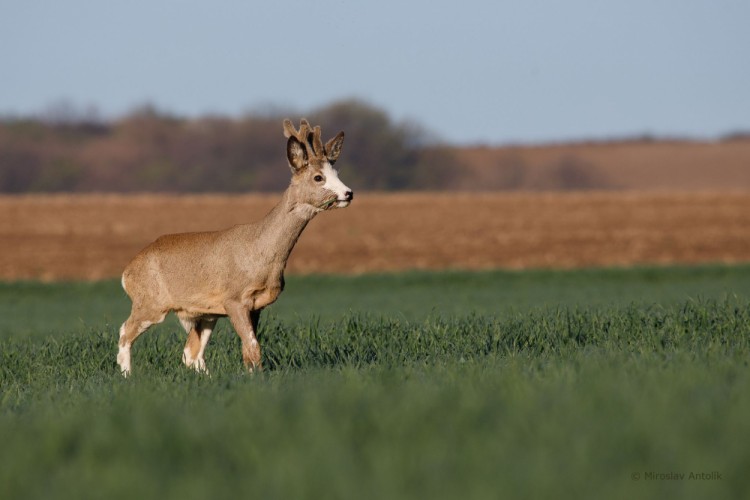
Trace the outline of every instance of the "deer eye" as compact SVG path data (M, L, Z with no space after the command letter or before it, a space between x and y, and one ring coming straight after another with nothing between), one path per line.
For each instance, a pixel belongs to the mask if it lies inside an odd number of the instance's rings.
M319 175L315 175L314 178L315 181L318 182L322 182L324 180L323 176Z

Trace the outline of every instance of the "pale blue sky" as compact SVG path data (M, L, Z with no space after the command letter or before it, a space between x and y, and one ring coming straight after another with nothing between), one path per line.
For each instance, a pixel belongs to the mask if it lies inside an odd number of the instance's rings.
M235 116L271 105L305 112L340 98L359 97L385 109L396 119L414 119L449 141L459 143L506 143L618 137L644 134L713 138L735 130L750 130L750 1L744 0L516 0L512 2L493 0L382 0L367 3L336 0L298 1L86 0L44 1L34 0L0 1L0 114L34 114L65 98L80 107L95 106L106 116L117 116L147 102L174 113L190 117L213 112Z

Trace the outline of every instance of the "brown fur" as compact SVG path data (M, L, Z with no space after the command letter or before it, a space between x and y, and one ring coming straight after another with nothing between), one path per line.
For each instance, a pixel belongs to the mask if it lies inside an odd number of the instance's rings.
M346 206L353 196L348 187L343 199L336 193L321 186L320 176L326 164L333 164L340 153L344 136L342 131L323 147L318 126L312 129L304 118L298 132L289 121L284 120L284 130L287 137L287 158L293 174L290 185L279 203L261 220L255 223L235 226L222 231L174 234L160 237L134 257L123 272L123 285L132 301L131 315L121 327L118 361L124 374L130 371L130 346L148 327L163 320L168 312L175 311L188 334L183 361L204 370L203 349L218 318L228 316L242 342L242 354L245 365L251 370L261 368L261 355L256 336L260 311L275 301L284 288L283 272L291 251L308 222L320 211L337 206Z

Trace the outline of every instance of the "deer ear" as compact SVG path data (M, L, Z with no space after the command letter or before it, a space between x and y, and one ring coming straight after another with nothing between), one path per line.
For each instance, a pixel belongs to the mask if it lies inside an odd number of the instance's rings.
M308 159L306 150L304 145L294 137L289 137L287 144L287 156L289 164L293 172L297 172L308 166Z
M330 163L334 164L340 155L343 144L344 138L344 133L345 132L341 131L333 138L326 143L325 148L325 154Z

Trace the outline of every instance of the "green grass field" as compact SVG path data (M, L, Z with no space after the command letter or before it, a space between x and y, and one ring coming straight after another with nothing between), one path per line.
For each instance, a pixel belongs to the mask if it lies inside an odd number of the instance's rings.
M251 376L242 372L238 339L226 321L221 321L205 354L211 377L187 370L179 363L185 336L174 317L146 333L133 347L133 375L125 381L115 364L117 332L130 307L117 282L53 284L23 283L0 284L0 498L227 498L456 498L747 498L750 493L750 266L706 266L698 267L565 271L412 273L353 277L289 277L283 296L262 316L260 337L266 371Z

